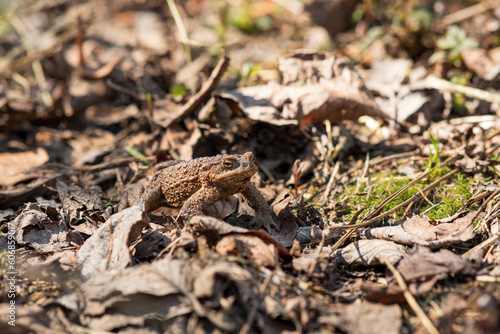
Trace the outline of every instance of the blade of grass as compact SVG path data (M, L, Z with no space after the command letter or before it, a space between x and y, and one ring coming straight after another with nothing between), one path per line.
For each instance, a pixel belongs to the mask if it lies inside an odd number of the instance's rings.
M196 94L196 90L194 74L192 68L192 60L191 49L190 44L182 42L188 40L187 32L184 25L174 0L166 0L168 6L172 14L175 23L179 31L180 37L179 41L184 44L184 48L186 56L186 59L190 74L189 83L192 94Z

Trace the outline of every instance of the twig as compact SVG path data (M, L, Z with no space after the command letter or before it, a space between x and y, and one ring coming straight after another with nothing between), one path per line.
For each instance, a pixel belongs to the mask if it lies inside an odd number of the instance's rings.
M418 190L420 194L424 199L426 202L432 206L434 206L434 202L433 204L422 191L423 190L419 189Z
M500 94L494 93L479 89L471 87L455 84L445 80L436 77L430 74L424 81L425 86L439 90L448 91L454 93L461 93L467 96L475 98L489 102L500 104Z
M496 242L496 241L500 239L500 235L496 234L486 240L477 245L463 254L462 253L462 257L466 257L478 250L489 246Z
M202 86L199 92L192 96L189 100L176 114L173 118L167 120L162 126L167 127L172 124L178 121L194 112L202 103L206 101L211 93L216 87L222 76L228 68L229 64L229 58L225 56L219 60L217 65L209 77Z
M329 195L335 178L338 173L340 165L339 161L337 161L330 176L330 178L327 185L321 205L322 206L326 203L326 199L327 201Z
M188 39L187 32L184 25L174 0L166 0L168 6L172 14L175 23L179 31L180 38L179 41ZM195 94L196 90L194 75L192 65L191 48L189 44L184 44L185 51L187 64L190 72L189 80L191 92Z
M430 175L431 171L427 171L403 187L401 188L392 195L387 198L373 211L368 214L363 220L365 220L369 219L379 213L383 208L387 204L400 195L400 194L408 189L425 178ZM409 202L405 204L405 205L409 203Z
M393 265L384 255L381 255L381 258L384 263L391 272L399 286L403 291L404 296L407 302L412 309L415 313L423 325L430 334L439 334L439 332L432 322L427 316L420 306L417 301L413 295L409 290L407 285L402 276Z
M357 180L357 181L354 193L356 194L358 193L362 183L362 181L365 177L368 170L370 159L369 153L367 153L365 162L362 174L360 176Z
M446 27L453 24L460 22L473 16L480 14L496 7L500 6L500 0L491 0L487 1L484 1L475 5L459 10L448 15L442 18L438 24L441 27Z
M352 229L345 234L334 244L330 250L330 252L329 256L331 257L336 250L355 232L355 229ZM348 225L354 225L357 220L359 216L365 209L364 207L356 212L351 220ZM331 226L330 229L332 229Z
M47 84L45 76L40 60L37 59L32 62L31 66L36 80L39 86L43 102L47 107L52 107L54 102L52 97L50 93L47 88ZM28 38L26 38L26 30L24 25L18 17L13 15L11 18L10 22L15 29L18 33L22 41L24 47L28 56L32 56L37 53L34 46L29 42Z
M476 212L474 216L471 221L473 222L486 207L500 192L500 188L496 190L495 190L481 205L480 207ZM480 225L481 224L478 224L478 228Z
M379 164L383 162L402 158L411 157L419 153L420 150L415 150L413 151L395 154L387 156L381 157L377 157L375 158L370 161L370 166L373 166Z
M436 207L440 205L445 204L445 202L441 202L436 204L435 204L430 207L424 211L423 210L422 215L424 215ZM458 210L461 211L463 210Z

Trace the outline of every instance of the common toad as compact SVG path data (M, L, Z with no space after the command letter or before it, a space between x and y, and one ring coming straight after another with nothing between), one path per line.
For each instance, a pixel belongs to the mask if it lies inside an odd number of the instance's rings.
M120 202L119 209L130 205L143 203L147 212L151 212L163 205L171 207L181 207L180 214L183 220L187 221L195 215L200 215L207 206L237 193L241 193L246 202L257 212L249 226L256 229L264 226L267 231L271 231L270 226L277 228L277 225L272 218L270 208L262 194L250 181L251 177L258 171L253 153L248 152L241 155L237 154L229 155L219 155L211 157L203 157L187 161L177 162L157 171L146 190L140 196L141 190L134 190L126 196L125 202Z

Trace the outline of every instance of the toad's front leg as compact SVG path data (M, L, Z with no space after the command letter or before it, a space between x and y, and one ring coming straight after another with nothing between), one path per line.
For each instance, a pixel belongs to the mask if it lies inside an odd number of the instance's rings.
M203 186L199 190L187 199L183 205L179 214L182 218L184 222L188 222L193 216L199 215L203 215L203 209L212 204L220 200L224 197L222 191L215 187L209 187Z
M271 226L277 229L279 228L277 224L273 219L271 214L271 210L265 199L258 189L251 183L249 183L242 189L241 193L246 202L256 211L256 215L250 223L250 227L256 229L262 226L264 226L267 231L271 234Z

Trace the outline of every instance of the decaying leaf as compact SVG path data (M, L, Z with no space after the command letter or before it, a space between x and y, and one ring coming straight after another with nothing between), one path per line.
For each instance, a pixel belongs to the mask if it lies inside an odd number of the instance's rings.
M487 81L491 81L498 77L500 73L500 47L497 47L488 51L480 48L472 49L469 48L462 50L461 55L464 62L467 67L475 72L483 79Z
M382 264L383 262L382 256L392 263L396 262L405 255L404 247L393 242L382 240L360 240L350 244L336 252L335 254L339 261L344 264L358 264L367 266L369 265Z
M371 91L376 92L380 95L376 99L377 104L386 114L399 121L405 121L422 107L429 99L422 93L411 89L409 84L403 84L412 66L412 61L405 59L385 59L374 62L368 79L365 84Z
M272 244L266 244L263 240L258 237L249 235L229 235L222 238L215 247L216 251L223 255L237 255L249 259L258 266L263 266L273 268L279 263L278 258L278 253L276 247Z
M49 160L49 157L45 149L39 148L33 152L9 153L0 153L0 175L3 175L0 179L0 186L4 186L13 185L21 181L27 180L40 177L40 173L36 172L25 174L22 172L35 167L39 167Z
M44 308L34 305L28 306L4 303L0 304L0 317L3 319L0 322L0 332L4 333L15 334L33 333L50 334L48 333L60 334L67 333L60 324L47 314ZM8 323L12 321L11 325Z
M96 186L92 186L84 189L74 184L69 186L61 180L57 180L57 189L59 196L59 198L63 205L63 209L62 212L69 223L74 223L82 218L83 212L90 211L94 212L96 210L103 211L104 207L99 196L101 192L100 188Z
M235 226L215 218L207 216L195 216L189 222L190 226L201 234L207 236L213 237L213 231L217 234L215 242L217 242L216 249L220 254L230 254L248 257L254 260L260 265L269 266L273 267L277 262L277 256L290 257L289 251L267 233L262 231L255 231Z
M39 207L35 204L29 204L23 211L13 222L15 229L15 238L17 243L21 245L28 245L41 252L52 252L69 246L67 239L68 230L64 222L55 221L51 220L47 214L41 211Z
M396 226L382 227L370 229L360 232L361 236L371 239L377 239L390 240L399 243L409 245L418 245L430 247L432 249L444 247L469 240L474 237L472 221L475 215L475 211L466 211L455 214L454 216L439 220L431 220L427 218L422 218L415 215L405 220L402 225Z
M401 260L396 266L398 270L409 285L410 291L415 294L419 294L424 293L430 290L437 280L446 278L448 275L457 273L470 274L474 272L471 263L466 259L446 249L443 249L436 252L431 251L428 247L416 246L411 250Z
M402 311L400 305L386 305L364 301L360 301L346 306L342 305L336 305L329 310L328 315L323 315L318 318L319 323L334 325L336 327L347 333L364 333L368 334L375 333L400 333L402 325L401 315Z
M337 287L336 279L337 281L339 274L336 261L329 258L318 257L313 255L304 255L293 259L292 264L295 271L304 273L313 283L324 287L330 290L335 290Z
M78 251L77 255L78 263L81 268L81 273L83 277L87 279L98 273L111 269L124 268L129 265L132 259L129 249L130 243L137 239L143 229L149 222L145 211L138 206L133 206L129 208L111 216L84 244Z
M241 110L251 119L278 125L292 124L298 121L305 123L320 122L327 119L334 123L344 120L355 120L364 115L386 120L386 115L381 112L373 101L373 97L364 84L362 80L346 58L329 54L300 52L279 61L279 68L283 75L283 84L270 83L265 86L255 86L238 89L221 95L238 103Z

